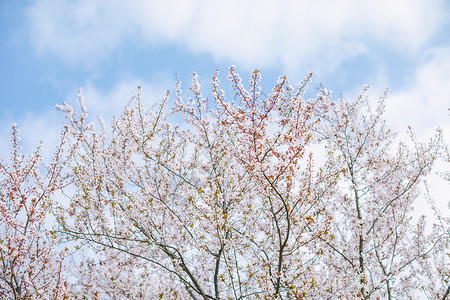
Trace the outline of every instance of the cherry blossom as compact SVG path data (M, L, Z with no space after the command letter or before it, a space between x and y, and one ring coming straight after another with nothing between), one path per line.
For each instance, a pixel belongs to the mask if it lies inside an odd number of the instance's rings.
M1 264L0 273L0 293L3 299L67 299L67 283L64 277L64 258L67 254L67 249L60 248L56 235L46 227L46 218L51 209L55 192L65 186L67 178L62 174L66 161L66 157L64 151L66 143L67 129L61 133L61 141L54 154L52 162L48 165L42 165L41 144L28 156L24 156L21 152L19 131L16 124L12 125L13 132L11 138L12 149L9 161L0 160L0 260Z

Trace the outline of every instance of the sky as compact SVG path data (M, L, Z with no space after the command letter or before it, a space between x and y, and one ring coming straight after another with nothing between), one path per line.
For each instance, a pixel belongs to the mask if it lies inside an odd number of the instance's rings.
M84 90L87 106L92 115L110 116L119 114L122 108L135 93L138 85L143 87L144 98L156 104L167 90L174 87L175 74L179 74L186 90L190 74L195 70L207 87L216 69L224 75L231 65L235 65L239 74L247 76L255 67L262 71L262 90L269 93L278 76L287 75L292 83L300 82L310 70L314 75L310 89L314 94L321 84L332 91L335 98L353 99L365 84L371 86L370 95L375 101L389 87L386 117L390 126L402 136L406 136L407 126L412 126L422 142L431 136L438 126L444 129L444 135L450 143L450 15L450 0L388 0L366 1L355 0L317 1L233 0L221 1L207 0L149 1L67 0L2 1L0 6L0 155L5 156L9 151L8 141L12 123L16 122L21 130L25 149L31 149L40 138L50 148L57 140L56 129L61 128L65 117L53 107L65 101L76 105L76 91L80 87ZM450 193L448 185L435 176L433 180L438 200L445 203Z

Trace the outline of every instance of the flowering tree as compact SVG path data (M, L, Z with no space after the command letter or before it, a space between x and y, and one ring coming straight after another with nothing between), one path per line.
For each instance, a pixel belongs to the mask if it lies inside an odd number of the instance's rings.
M212 80L211 99L202 96L200 81L195 73L192 77L191 97L184 99L179 81L172 100L169 92L157 108L143 106L141 90L118 118L113 119L110 131L102 122L90 124L81 91L79 97L81 113L75 113L69 104L58 107L66 113L70 133L78 147L72 166L75 192L71 197L69 208L58 213L60 231L67 237L88 245L97 258L85 259L79 264L75 294L91 298L249 299L356 298L413 296L421 290L415 286L420 274L437 273L428 262L430 256L443 251L443 231L426 236L423 222L413 225L409 217L421 178L428 173L441 145L438 135L427 144L414 143L414 152L402 145L396 153L389 150L394 138L382 121L383 103L372 113L362 94L355 101L334 103L323 89L315 99L304 100L303 94L311 75L296 88L290 86L286 77L281 77L267 98L260 95L260 73L256 69L251 75L249 88L245 87L232 66L228 78L234 91L234 101L227 101L216 74ZM320 141L326 143L328 160L319 165L308 149Z
M331 160L341 166L343 176L327 206L328 212L333 218L331 224L332 240L324 240L322 246L325 250L323 258L325 280L319 284L324 295L339 297L390 299L402 297L416 298L421 290L427 290L426 284L434 282L427 266L430 257L436 253L443 253L446 230L437 230L429 235L425 234L425 222L423 217L416 223L412 222L410 216L414 202L418 195L419 182L430 172L432 164L440 154L442 147L440 131L426 144L417 143L411 130L412 151L402 143L395 152L392 148L395 136L387 127L382 117L385 97L381 98L373 112L364 94L365 89L354 102L335 102L329 101L321 115L323 122L319 134L325 141ZM331 95L325 90L321 91L325 103ZM443 292L433 295L442 300Z
M44 224L52 202L52 196L55 191L63 187L65 180L61 174L64 164L63 149L67 130L62 134L61 143L54 155L52 163L46 167L40 165L41 160L40 145L33 152L30 156L26 157L20 153L20 142L19 131L14 123L11 141L13 147L9 163L0 159L0 293L3 299L66 299L67 284L62 275L63 268L62 264L66 251L60 252L56 250L57 243L55 235L46 230Z
M429 197L429 202L431 203L436 221L433 230L436 232L441 232L446 233L442 239L440 239L440 243L442 251L437 251L434 255L431 263L427 265L425 276L429 278L435 278L433 282L434 284L431 283L427 286L429 295L435 295L440 299L449 299L450 295L450 216L442 214L435 204L430 195ZM450 152L448 147L445 147L443 153L443 161L440 163L446 163L448 167L450 160ZM440 175L450 183L450 172L448 171ZM450 210L450 200L447 205Z
M75 115L68 104L59 108L66 111L72 134L83 145L76 156L76 164L73 168L77 190L71 201L69 214L72 218L61 217L62 230L71 237L82 240L102 249L110 249L147 262L171 290L158 292L162 296L169 291L170 297L211 299L228 298L247 298L300 297L308 294L315 289L315 279L307 274L318 254L305 246L318 238L327 239L328 217L323 213L325 204L322 199L334 181L337 174L325 169L314 172L312 158L305 154L305 147L311 142L311 132L316 123L312 118L316 100L307 101L301 96L307 80L296 89L289 86L286 77L281 78L266 100L259 96L259 71L253 71L249 90L245 89L238 74L231 67L229 78L237 94L236 102L226 102L216 75L212 81L213 103L201 95L199 78L193 74L191 90L192 97L184 102L181 95L181 86L177 85L175 102L172 110L167 111L168 95L157 110L147 110L142 104L140 90L134 105L126 107L122 116L112 122L112 134L108 136L105 129L98 130L86 121L87 113L80 94L81 115Z

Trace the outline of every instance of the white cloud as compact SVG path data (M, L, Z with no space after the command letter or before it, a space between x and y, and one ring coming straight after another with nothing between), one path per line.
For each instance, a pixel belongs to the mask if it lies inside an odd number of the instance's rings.
M228 59L243 67L268 67L282 65L286 71L309 68L316 70L336 67L342 60L367 51L374 43L406 53L419 50L445 21L445 0L399 0L395 2L385 0L362 2L357 0L327 1L278 1L272 0L254 1L246 0L212 1L193 0L179 1L146 1L134 0L128 1L84 0L64 1L40 0L29 8L29 24L34 45L41 52L50 52L73 64L102 62L123 43L130 42L138 45L162 42L179 43L194 51L209 53L218 60Z
M107 1L44 1L36 1L28 10L30 33L33 44L40 53L50 52L59 56L66 62L75 64L86 63L92 63L101 58L100 56L110 52L118 46L124 37L127 26L125 26L126 16L122 14L119 5L108 5Z
M408 126L412 126L417 134L423 138L431 135L434 130L439 126L444 129L444 135L447 141L450 142L450 102L450 48L437 48L428 51L424 56L413 74L411 75L409 84L401 89L392 91L387 102L387 117L391 125L399 132L404 132Z

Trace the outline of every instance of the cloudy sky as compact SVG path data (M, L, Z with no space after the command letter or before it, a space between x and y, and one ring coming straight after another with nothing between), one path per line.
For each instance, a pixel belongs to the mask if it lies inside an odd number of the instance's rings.
M264 91L269 91L278 76L287 74L292 82L300 81L309 70L314 73L311 90L322 84L333 91L334 95L352 99L364 84L369 84L373 97L380 97L385 87L390 89L386 115L391 126L403 135L411 124L421 138L426 138L439 126L444 127L446 138L450 140L450 3L445 0L389 0L363 1L357 0L317 1L233 0L223 1L181 0L147 1L69 0L65 1L38 0L34 1L0 1L0 154L7 153L11 122L17 122L23 133L26 147L31 147L39 138L52 145L53 133L63 122L63 116L52 107L64 101L75 104L77 87L83 87L88 107L93 114L116 115L135 92L138 85L142 86L145 98L157 102L166 90L173 87L176 73L187 84L191 71L197 71L206 85L216 69L225 74L229 66L236 65L239 73L245 75L255 68L262 70Z

